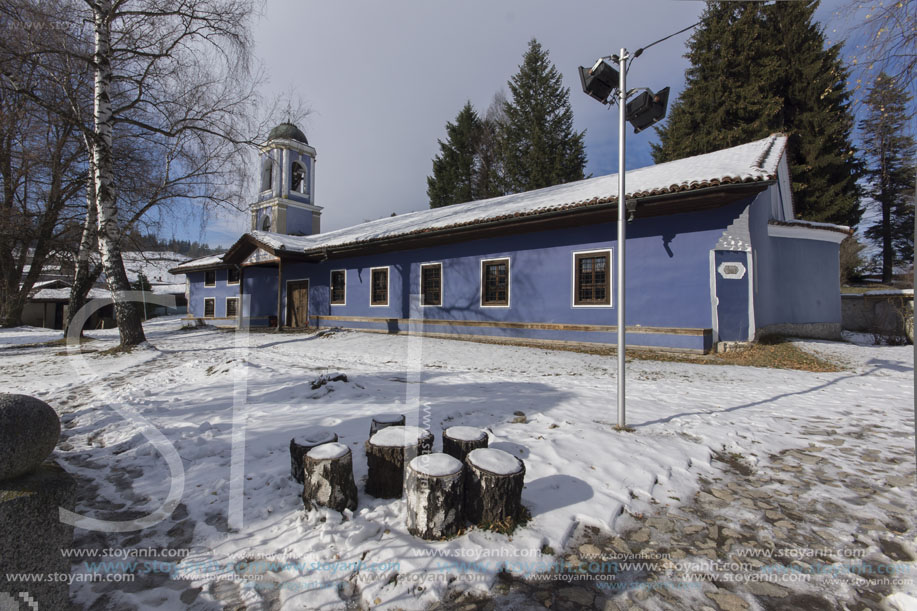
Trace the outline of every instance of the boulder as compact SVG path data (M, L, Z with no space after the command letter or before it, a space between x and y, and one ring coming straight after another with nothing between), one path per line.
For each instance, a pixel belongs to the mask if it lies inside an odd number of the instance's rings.
M39 574L70 575L71 559L64 554L72 547L74 527L60 521L60 508L75 510L77 481L53 461L46 461L31 471L16 478L0 481L0 575L32 573ZM13 609L63 610L71 608L68 581L61 579L17 584L7 583L0 587L0 609L5 609L3 594L13 594L21 604ZM24 592L38 607L30 606L20 592Z
M58 442L61 430L60 420L57 414L48 404L31 396L14 394L0 394L0 481L15 478L34 470L48 458Z

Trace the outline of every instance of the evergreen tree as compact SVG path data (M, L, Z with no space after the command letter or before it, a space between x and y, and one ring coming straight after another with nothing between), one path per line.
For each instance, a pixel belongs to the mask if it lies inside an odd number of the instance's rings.
M857 181L862 169L855 158L851 138L854 123L845 82L848 75L839 58L839 45L826 48L824 35L813 19L818 0L773 3L716 1L708 2L699 27L689 41L687 57L692 65L686 72L686 88L670 109L668 122L656 130L661 142L652 148L656 163L739 145L780 131L788 136L788 156L796 215L804 219L856 225L860 218Z
M912 97L894 80L882 72L876 79L866 98L866 116L860 123L866 168L866 193L881 213L880 220L866 230L865 235L881 247L883 283L892 282L893 265L897 261L908 261L914 257L914 204L915 154L917 150L913 136L909 132L908 103Z
M561 76L549 59L548 54L536 40L532 38L517 73L508 82L512 99L503 104L505 118L499 129L501 157L505 183L504 188L509 192L520 192L583 179L586 161L584 142L584 132L576 133L573 128L573 116L569 100L569 89L564 87Z
M478 174L477 169L477 148L482 128L482 123L469 100L458 114L454 123L446 123L447 141L439 140L440 152L433 160L433 175L427 177L428 186L427 191L431 208L466 202L477 199Z
M505 122L504 106L506 99L504 91L500 90L495 95L482 121L480 135L477 145L478 173L477 178L477 192L479 198L487 198L508 194L505 186L503 162L500 144L500 137L501 127Z

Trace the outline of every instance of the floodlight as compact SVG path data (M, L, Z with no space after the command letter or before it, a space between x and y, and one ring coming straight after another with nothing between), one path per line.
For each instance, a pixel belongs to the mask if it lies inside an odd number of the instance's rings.
M617 90L619 81L619 72L603 58L599 58L590 70L583 67L579 67L579 72L583 90L586 94L602 103L607 103L609 97L613 91Z
M655 94L648 90L642 92L626 104L626 112L627 120L634 126L634 133L638 133L665 117L669 92L669 87L667 87Z

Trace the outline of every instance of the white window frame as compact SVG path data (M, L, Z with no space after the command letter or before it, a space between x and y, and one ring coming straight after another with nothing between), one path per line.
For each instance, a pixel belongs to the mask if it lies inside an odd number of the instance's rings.
M479 305L483 308L502 308L506 309L511 307L511 278L512 260L510 256L501 256L481 260L479 273L480 293ZM507 304L503 305L497 304L484 304L485 287L484 270L486 264L491 263L497 263L503 261L507 261Z
M240 313L239 308L239 298L235 296L231 297L225 297L225 308L224 310L225 318L238 318ZM228 305L231 300L236 301L236 312L234 315L230 315L228 309L229 311Z
M204 288L214 288L217 283L216 274L216 270L204 270L204 279L203 284ZM214 280L212 284L208 284L207 279L207 273L213 273Z
M241 269L237 270L239 274L239 279L235 281L230 281L230 273L231 269L227 269L227 277L226 284L229 285L239 285L241 280Z
M334 306L347 306L347 269L334 269L329 271L329 305ZM342 272L344 275L344 301L340 303L333 302L333 276L335 272Z
M215 313L215 298L211 297L209 298L204 298L203 303L203 307L202 318L216 318ZM207 301L213 302L213 314L208 317L206 313L207 307Z
M571 252L571 308L599 308L614 309L614 286L613 267L614 261L612 247L605 249L595 249L575 251ZM577 278L576 259L577 255L588 255L590 254L607 254L608 258L609 290L609 304L576 304Z
M444 301L444 276L443 263L439 261L421 263L419 267L419 301L421 307L443 307ZM424 294L423 289L423 267L439 266L440 270L440 304L424 304L423 301Z
M390 266L370 267L369 284L369 294L368 299L370 307L389 307L390 301L390 293L391 279ZM373 304L373 272L378 270L385 270L386 272L387 283L386 288L386 302L383 304Z

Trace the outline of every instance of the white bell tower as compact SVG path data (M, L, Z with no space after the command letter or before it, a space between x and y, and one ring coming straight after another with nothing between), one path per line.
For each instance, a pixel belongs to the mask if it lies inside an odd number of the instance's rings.
M292 235L312 235L320 232L320 217L322 208L314 204L314 174L316 151L309 143L304 133L292 123L284 122L271 130L266 144L261 148L259 181L260 189L257 201L251 207L253 231L264 231Z

